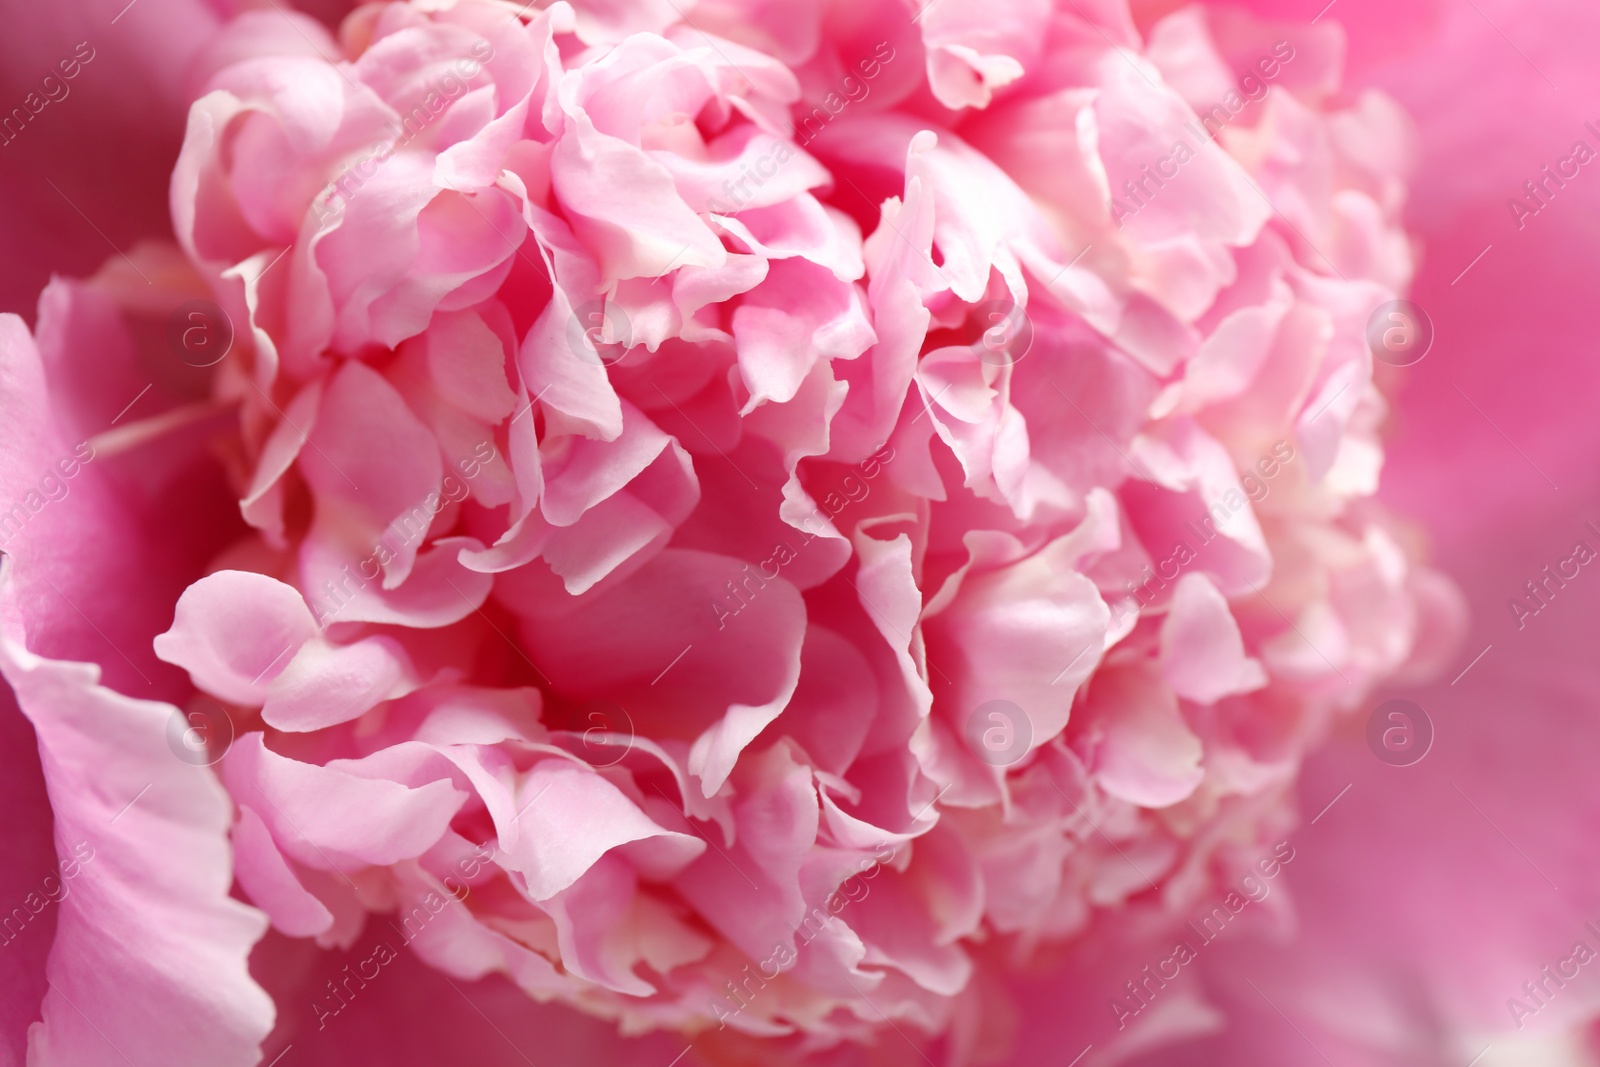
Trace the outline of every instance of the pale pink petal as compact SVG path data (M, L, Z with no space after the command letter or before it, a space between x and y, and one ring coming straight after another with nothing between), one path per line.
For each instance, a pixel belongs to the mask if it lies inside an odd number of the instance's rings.
M1161 660L1163 676L1178 696L1201 703L1213 703L1228 695L1253 691L1266 684L1267 678L1259 662L1247 656L1237 622L1230 613L1227 601L1205 575L1195 573L1183 576L1176 585L1168 613L1161 626Z
M704 843L689 835L660 827L614 786L593 772L556 759L538 763L523 780L518 792L519 846L506 861L509 868L524 873L530 895L541 902L569 887L603 855L619 848L625 856L630 842L651 843L650 852L637 855L659 861L652 873L661 878L672 868L688 864L705 849Z
M362 761L335 761L324 768L277 755L265 747L260 733L248 733L239 737L223 762L224 779L241 804L254 806L279 846L301 863L339 873L339 857L379 866L418 855L436 842L466 797L446 779L436 779L415 789L382 777L367 777Z
M1139 666L1103 670L1092 683L1084 710L1090 737L1095 739L1094 776L1110 794L1133 803L1151 807L1164 807L1180 801L1191 794L1203 776L1201 743L1183 720L1176 698L1155 671Z
M286 668L301 647L318 633L318 625L297 589L264 575L240 571L221 571L191 585L179 600L171 629L156 638L155 650L161 658L187 670L196 685L236 704L257 705L264 703L272 681Z
M57 854L73 889L60 899L41 1019L29 1031L29 1060L87 1064L131 1056L158 1061L197 1055L215 1064L252 1065L273 1018L273 1004L247 972L245 957L264 929L263 916L228 896L232 874L226 836L232 805L210 772L174 757L165 738L178 709L165 703L131 699L99 685L97 667L35 656L25 645L26 624L10 580L5 582L6 635L0 645L5 676L34 724L52 804Z

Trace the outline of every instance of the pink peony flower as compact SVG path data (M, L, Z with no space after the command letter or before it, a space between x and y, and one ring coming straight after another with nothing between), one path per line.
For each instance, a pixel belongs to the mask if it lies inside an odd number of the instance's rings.
M186 54L187 126L169 185L175 243L130 244L88 280L52 279L33 327L0 319L0 401L17 432L2 457L0 664L41 753L13 777L26 870L60 863L41 895L24 874L0 879L49 939L21 927L3 1054L37 1063L342 1061L375 1040L375 1019L440 1014L393 1062L562 1054L662 1064L689 1048L705 1062L1034 1062L1043 1041L1108 1063L1215 1027L1221 947L1196 953L1206 980L1143 999L1133 989L1196 912L1291 914L1277 886L1303 870L1295 788L1300 766L1330 734L1364 726L1375 688L1443 667L1464 624L1459 596L1376 499L1394 374L1374 362L1371 327L1411 285L1414 249L1402 225L1415 134L1387 95L1341 89L1342 30L1200 6L1152 13L1116 3L769 5L413 3L363 5L330 26L278 6L218 15Z
M1599 264L1587 222L1600 203L1589 169L1534 200L1523 185L1574 154L1575 141L1600 148L1592 130L1595 67L1587 58L1600 39L1595 10L1570 4L1537 12L1503 3L1417 5L1414 10L1343 0L1333 10L1349 28L1357 77L1392 92L1416 119L1422 152L1409 216L1426 250L1412 291L1438 327L1437 353L1406 371L1385 473L1385 496L1425 522L1441 566L1458 576L1471 607L1471 628L1451 666L1431 684L1401 691L1434 718L1434 750L1418 765L1397 770L1375 763L1357 731L1313 756L1301 781L1302 811L1312 815L1348 785L1344 799L1296 839L1304 857L1290 873L1299 935L1285 944L1240 940L1202 964L1205 996L1229 1022L1205 1042L1136 1061L1142 1064L1321 1062L1306 1042L1339 1065L1476 1064L1587 1067L1597 1061L1600 987L1579 943L1594 951L1598 869L1585 842L1599 809L1591 760L1595 731L1594 604L1586 564L1563 587L1545 577L1576 557L1576 541L1596 549L1593 398L1597 387L1583 311ZM1514 202L1540 208L1536 217L1519 218Z

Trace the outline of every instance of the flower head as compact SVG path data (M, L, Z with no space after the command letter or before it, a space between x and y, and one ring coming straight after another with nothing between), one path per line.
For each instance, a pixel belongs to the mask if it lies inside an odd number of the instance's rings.
M734 1051L750 1041L795 1057L873 1040L887 1024L971 1048L995 1039L981 1010L1008 969L1105 940L1159 935L1199 901L1251 877L1294 823L1287 793L1302 757L1379 682L1436 650L1452 603L1375 502L1386 404L1367 341L1368 319L1408 284L1412 256L1400 224L1409 129L1382 95L1339 96L1340 32L1188 7L1140 29L1123 3L764 4L516 6L415 1L360 6L332 34L306 17L261 9L231 20L206 49L170 198L182 259L165 259L164 291L214 301L198 325L232 324L231 345L206 373L207 413L244 523L221 534L153 647L193 683L185 713L223 717L230 742L200 747L231 798L234 871L244 895L286 937L359 950L381 922L427 965L460 980L502 973L533 998ZM292 1026L334 1026L344 1001L324 998ZM93 299L137 315L125 289L102 277Z

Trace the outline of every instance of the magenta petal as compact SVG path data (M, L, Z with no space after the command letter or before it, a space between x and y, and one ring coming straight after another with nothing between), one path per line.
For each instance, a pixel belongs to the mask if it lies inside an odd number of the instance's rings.
M0 694L0 723L5 765L0 777L0 796L14 816L7 820L4 836L5 854L10 858L0 871L0 887L7 900L20 901L31 919L28 925L4 927L4 952L0 955L0 1033L0 1062L23 1063L29 1025L39 1018L41 1003L47 990L46 965L59 915L47 902L51 889L61 893L55 847L52 837L52 818L35 735L8 684Z

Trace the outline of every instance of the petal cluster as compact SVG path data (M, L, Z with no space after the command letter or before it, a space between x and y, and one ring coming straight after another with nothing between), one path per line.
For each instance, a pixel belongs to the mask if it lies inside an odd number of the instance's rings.
M1124 3L764 3L515 5L418 1L361 6L332 35L312 20L265 9L236 17L208 50L170 195L180 246L237 333L210 386L239 416L226 450L244 524L184 595L155 650L235 725L218 770L238 812L232 835L238 883L282 935L358 949L387 915L426 964L462 980L503 973L535 999L563 1001L624 1026L785 1042L798 1053L871 1038L889 1021L925 1035L983 1029L981 972L1124 925L1151 929L1250 869L1294 820L1287 796L1301 757L1378 682L1435 650L1447 598L1376 503L1385 403L1366 338L1369 317L1408 284L1412 253L1400 225L1409 131L1383 96L1339 94L1340 31L1193 7L1138 25ZM333 1025L343 1001L329 997L302 1025Z

